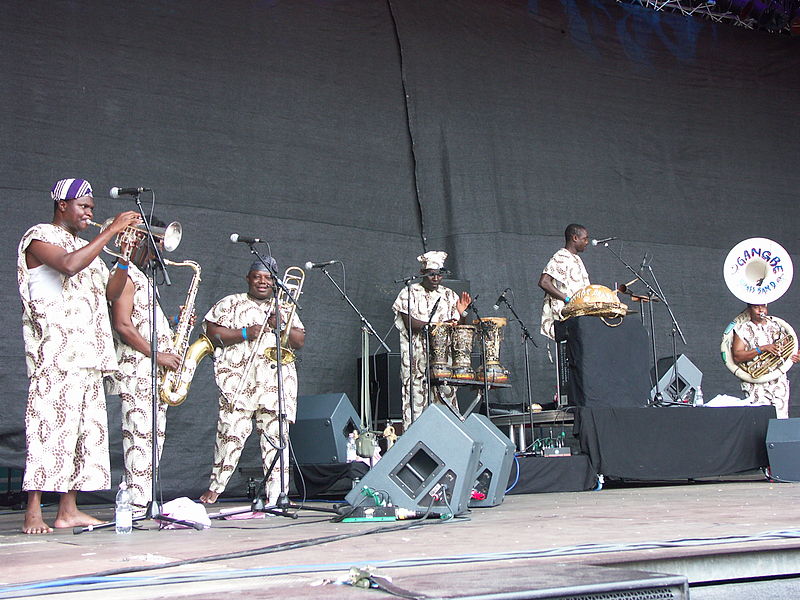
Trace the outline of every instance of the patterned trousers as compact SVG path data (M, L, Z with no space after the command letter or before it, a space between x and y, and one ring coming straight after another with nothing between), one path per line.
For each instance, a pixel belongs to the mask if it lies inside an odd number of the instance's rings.
M97 370L76 368L67 373L52 366L31 378L25 418L27 453L23 490L60 491L109 489L111 485L106 404L101 372Z
M415 344L414 350L415 354L413 368L409 368L410 359L407 346L401 346L401 359L400 372L402 388L402 403L404 431L411 425L412 421L418 419L429 404L428 383L426 375L426 370L428 359L423 346ZM432 403L444 403L458 413L456 391L454 387L447 385L441 386L432 386L430 397ZM411 388L410 382L413 376L413 399L410 392Z
M136 395L121 393L122 436L125 478L132 497L132 504L145 507L152 498L152 397L150 389L136 391ZM167 404L158 400L157 433L158 454L156 468L161 457L165 436Z
M278 414L263 407L253 409L237 408L229 409L230 405L223 396L220 400L221 406L218 422L213 464L209 486L209 490L218 493L222 493L238 464L244 444L252 431L254 419L260 438L260 444L263 466L265 475L277 452L273 445L278 445L279 431ZM280 469L280 460L278 460L268 478L266 487L268 503L276 503L281 488ZM283 476L284 489L288 490L289 464L288 444L284 443L283 458L284 467ZM283 434L288 438L288 424Z

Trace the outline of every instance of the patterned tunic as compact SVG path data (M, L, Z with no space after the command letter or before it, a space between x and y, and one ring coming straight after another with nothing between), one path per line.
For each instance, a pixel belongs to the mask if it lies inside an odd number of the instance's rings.
M275 332L266 325L257 348L255 339L249 339L226 347L214 364L216 382L220 390L220 408L213 464L209 489L218 493L223 492L230 477L235 470L244 445L252 430L253 418L260 434L262 457L265 474L277 451L269 441L278 446L278 381L276 364L263 356L264 348L276 346ZM215 304L205 316L205 320L227 328L238 329L264 323L274 309L274 301L256 301L245 293L226 296ZM289 423L293 423L296 415L297 377L295 363L281 365L284 408ZM280 487L277 467L270 474L267 493L269 501L274 501ZM284 482L288 484L288 446L284 451ZM291 329L304 330L303 324L295 313ZM286 323L291 307L281 306L282 326ZM256 352L248 373L244 373L247 361Z
M561 248L553 256L544 268L543 273L551 276L555 287L567 296L571 296L590 284L589 277L581 258L577 254L573 254L565 248ZM543 302L540 334L554 340L554 321L561 320L561 310L565 307L564 302L545 293Z
M22 238L18 248L17 275L23 310L23 333L30 386L26 411L26 431L27 453L24 489L58 491L108 489L110 485L107 420L101 376L117 369L105 294L109 271L98 257L88 266L70 278L61 274L61 293L33 299L29 290L30 276L25 252L32 240L40 240L72 252L86 245L86 241L53 224L39 224L28 230Z
M425 341L423 331L412 334L413 355L414 359L413 369L409 369L410 363L408 333L400 313L407 314L409 310L409 294L411 300L410 317L427 323L438 299L440 301L430 323L457 320L461 317L457 310L458 295L450 289L440 285L435 291L428 291L418 282L401 290L391 307L395 315L394 322L400 333L400 343L401 363L400 372L402 387L403 420L406 428L412 423L411 407L412 403L409 393L410 372L413 372L413 418L417 419L428 404L428 388L426 374L428 359L425 349ZM449 386L440 386L437 391L451 408L456 408L456 398L455 389ZM433 399L438 400L435 393Z
M109 393L120 394L122 402L122 435L126 482L131 493L133 505L144 506L152 499L152 422L151 359L115 337L119 367L108 381ZM134 287L131 322L142 337L150 343L152 305L150 301L151 290L148 277L131 262L127 273ZM174 352L170 324L156 302L158 346L158 352ZM167 404L158 401L158 449L159 459L164 446ZM165 370L159 368L159 381Z
M747 395L749 401L756 405L775 405L777 418L788 418L790 390L787 375L782 373L777 379L763 383L753 383L742 381L741 388ZM746 350L752 350L757 346L761 346L773 343L782 336L783 331L779 324L767 317L767 321L762 324L756 324L751 319L737 325L734 330L744 343Z

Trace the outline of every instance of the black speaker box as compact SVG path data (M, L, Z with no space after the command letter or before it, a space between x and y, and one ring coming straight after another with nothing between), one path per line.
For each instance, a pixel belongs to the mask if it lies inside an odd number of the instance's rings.
M689 404L693 404L694 398L701 386L702 380L702 372L682 353L673 364L673 357L664 357L657 361L659 379L657 385L652 388L650 392L651 401L655 398L656 393L661 393L664 400ZM651 368L651 374L653 381L655 378L655 372ZM673 375L677 371L677 378Z
M482 507L493 507L502 503L514 459L515 449L514 443L497 428L485 415L472 413L463 424L463 428L472 439L483 444L478 467L473 485L474 490L485 495L484 500L470 499L469 508Z
M779 481L800 482L800 418L791 418L787 419L770 419L768 423L766 442L771 477Z
M360 418L346 394L342 393L303 396L299 397L297 410L296 421L289 429L289 435L297 464L325 464L346 462L348 434L352 431L360 429Z
M602 319L594 316L579 316L556 322L554 327L556 342L566 341L567 363L569 371L567 384L569 404L590 407L644 407L647 403L649 390L652 386L648 373L648 336L643 326L635 319L627 318L614 327L607 326Z
M380 424L388 420L402 420L402 397L400 375L400 353L379 353L369 357L370 376L369 381L372 413ZM357 369L360 374L362 358L358 357L357 362ZM359 376L359 394L360 392L361 380Z
M432 515L452 514L457 515L466 512L479 463L482 445L470 437L462 427L459 419L447 408L434 403L426 408L408 429L372 468L346 497L347 502L354 506L367 505L375 506L372 498L361 493L367 488L387 496L395 506Z

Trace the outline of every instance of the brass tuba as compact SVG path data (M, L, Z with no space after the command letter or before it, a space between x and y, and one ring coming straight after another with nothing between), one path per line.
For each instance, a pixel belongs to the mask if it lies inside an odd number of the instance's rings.
M768 304L778 299L789 289L793 276L793 266L791 258L784 248L774 241L764 238L751 238L742 241L731 249L724 263L724 276L727 287L737 298L749 304ZM766 317L780 326L781 336L772 342L779 348L779 356L766 352L741 365L733 361L732 346L735 326L750 319L748 312L743 310L724 330L720 347L722 360L731 372L744 381L752 383L763 383L771 381L786 373L793 364L790 357L798 351L797 337L792 327L785 321L773 316Z
M166 370L161 379L159 387L159 394L162 401L171 406L176 406L182 404L186 398L198 364L204 357L213 353L214 349L212 344L208 337L203 334L190 346L188 342L192 327L191 323L197 291L199 287L201 271L200 266L196 262L189 260L178 262L164 260L168 264L174 266L186 266L191 268L194 272L181 315L173 340L173 345L178 353L182 358L179 368L175 371Z

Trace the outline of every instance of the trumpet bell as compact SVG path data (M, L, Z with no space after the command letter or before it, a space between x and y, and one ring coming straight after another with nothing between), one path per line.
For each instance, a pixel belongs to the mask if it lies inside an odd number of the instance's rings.
M790 255L779 243L765 238L749 238L739 243L731 249L723 265L725 282L730 291L740 300L749 304L768 304L778 299L788 290L793 278L793 264Z
M117 235L113 243L115 249L105 246L104 251L110 255L126 260L130 259L131 255L147 237L147 231L144 225L128 226ZM173 252L179 245L182 238L182 227L179 222L175 221L164 227L151 226L152 235L163 242L164 251ZM103 231L114 221L112 216L102 224L92 223ZM123 245L127 245L128 251L124 255L120 250Z
M156 227L151 228L155 236L163 239L164 249L168 252L172 252L178 248L182 238L182 227L179 222L175 221L164 227L162 232L157 233L156 230L161 230L162 228Z

